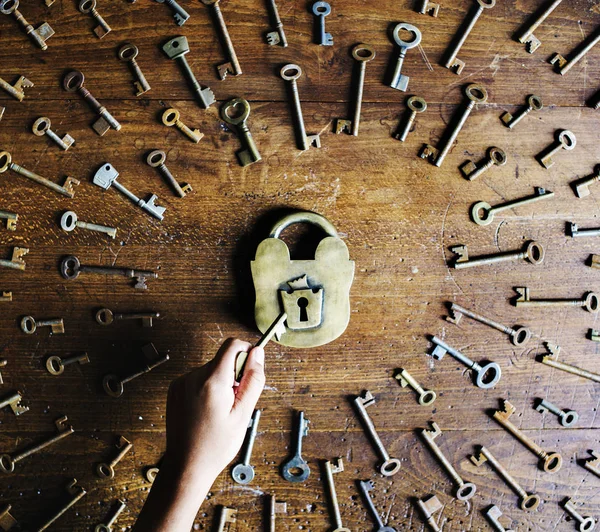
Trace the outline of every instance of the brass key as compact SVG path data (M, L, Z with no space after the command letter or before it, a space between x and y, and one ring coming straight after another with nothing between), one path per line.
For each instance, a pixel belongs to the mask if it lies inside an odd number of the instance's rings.
M0 88L4 89L5 91L19 101L23 100L25 96L24 89L32 87L35 85L33 83L23 76L20 76L16 83L12 86L0 77Z
M551 145L536 156L536 158L543 167L547 169L554 165L554 161L552 157L561 150L570 151L576 147L576 137L571 131L565 130L559 130L557 136L557 140Z
M424 499L417 499L416 504L426 521L429 526L433 532L441 532L441 529L436 522L433 514L437 512L443 508L443 506L439 500L436 495L432 495Z
M557 359L560 352L560 347L556 345L546 342L545 345L550 352L542 357L541 362L542 363L549 366L596 382L600 382L600 375L559 361Z
M13 269L24 270L26 266L25 262L22 257L29 253L29 249L27 248L14 247L13 250L12 257L10 260L0 259L0 267L4 267Z
M344 471L344 468L342 458L336 458L333 463L329 461L324 462L325 477L326 485L325 484L326 491L329 497L330 503L333 513L334 527L331 532L350 532L350 529L343 526L333 475Z
M175 126L191 140L196 143L197 143L203 138L204 134L197 129L191 129L183 123L180 119L180 112L173 108L169 108L163 112L162 117L162 121L165 126L170 127Z
M225 532L225 528L227 524L231 524L236 522L237 510L223 506L221 506L221 511L218 525L217 532Z
M101 15L100 15L96 9L97 4L96 0L81 0L79 4L79 11L84 14L89 14L98 21L98 26L95 27L93 31L96 36L101 39L107 35L111 30L111 28Z
M600 42L600 25L594 32L571 52L569 59L565 58L560 53L555 53L550 59L550 64L555 65L555 71L563 76L576 64L597 44Z
M96 465L96 474L101 478L114 478L115 473L114 469L116 466L132 448L133 444L123 436L120 436L116 445L118 451L117 455L108 463L101 463Z
M510 129L512 129L524 118L532 111L537 111L543 109L543 103L541 97L535 95L531 95L527 97L527 106L516 112L514 116L509 112L505 112L500 118L505 125Z
M116 320L124 320L141 319L143 327L153 327L153 319L157 319L160 317L160 313L156 312L135 313L125 314L120 313L114 314L109 308L104 308L97 311L96 316L96 321L101 325L107 326L112 324Z
M51 516L42 526L37 529L37 532L42 532L47 529L62 516L82 498L87 494L85 489L77 485L77 480L73 479L67 486L67 492L73 497L68 502Z
M600 309L600 297L592 292L588 292L580 299L549 299L531 300L528 287L515 287L514 289L518 296L512 303L517 307L552 306L567 306L582 307L590 313L597 313Z
M66 151L72 146L75 141L69 134L65 134L62 139L54 132L51 129L51 122L49 118L45 117L39 117L32 126L33 133L37 136L47 136L51 139L61 148Z
M541 264L545 256L545 251L541 244L533 242L527 242L521 251L507 252L480 257L473 258L469 258L467 245L460 245L451 247L450 250L457 255L452 265L456 269L460 269L498 263L507 261L526 260L535 265Z
M247 147L239 150L236 154L240 163L244 167L263 160L257 148L246 122L250 113L250 105L244 98L235 98L224 103L220 111L221 118L227 123L234 126L237 130L239 135ZM234 117L229 113L234 112Z
M533 33L547 18L560 4L563 0L550 0L550 2L535 20L517 33L516 37L519 42L525 44L528 53L533 53L538 49L541 44L541 42Z
M584 532L590 532L595 529L596 521L593 517L585 517L580 514L575 508L572 498L567 498L562 504L563 507L571 516L578 523L577 527L579 531Z
M0 511L0 528L5 532L7 532L13 528L13 527L18 526L18 521L9 513L12 507L10 504L6 504Z
M504 203L493 207L489 204L487 202L481 201L474 204L471 209L471 217L474 222L479 225L488 225L492 223L495 214L509 210L519 206L526 205L545 199L550 199L554 197L554 193L543 188L539 187L534 187L535 191L533 195Z
M30 24L18 10L19 4L19 0L0 0L0 13L7 15L13 15L26 33L42 50L46 50L47 46L46 41L55 34L51 26L46 22L35 28Z
M216 27L219 34L229 61L223 64L217 65L217 71L221 80L225 80L228 73L234 76L238 76L242 74L242 71L230 36L222 13L219 4L219 0L201 0L203 4L212 9L212 14L214 18Z
M274 30L267 33L265 37L266 41L269 45L275 45L279 44L283 47L287 47L288 45L282 23L275 0L267 0L267 4L269 8L269 16L271 20L271 24Z
M472 181L479 177L490 168L494 166L500 167L505 165L507 161L506 153L502 149L495 147L489 147L487 153L487 158L478 164L468 160L459 167L460 171L467 180Z
M96 525L94 531L97 532L113 532L113 527L112 527L126 507L126 504L123 500L117 499L117 505L115 509L111 512L110 517L106 522Z
M0 292L0 302L12 302L12 292L6 291L2 292ZM1 379L0 380L0 384L2 384ZM0 364L1 365L5 365L5 362L4 364Z
M147 80L139 66L136 59L139 53L137 46L126 42L118 51L118 56L120 60L129 64L134 73L136 78L133 83L136 90L136 96L139 96L150 90L151 88Z
M36 321L32 316L26 316L22 318L20 325L23 332L27 334L34 334L38 327L51 327L51 334L64 334L65 330L64 327L64 323L62 318L51 319L45 320L40 320Z
M590 194L589 186L594 183L600 180L600 164L594 168L594 174L590 176L577 180L571 183L570 184L578 198L588 197Z
M408 119L407 118L393 135L394 138L402 142L405 141L409 133L418 113L424 112L427 108L427 102L422 98L414 96L407 99L407 106L409 110Z
M30 410L29 408L21 404L22 396L20 392L14 392L5 397L0 400L0 409L4 408L9 406L16 417Z
M87 353L84 353L79 355L69 357L65 359L62 359L58 356L50 356L46 361L46 367L49 373L56 376L61 375L64 371L65 367L72 364L78 363L81 365L91 362Z
M0 219L6 220L6 228L11 231L16 231L18 218L18 214L13 212L3 211L0 210Z

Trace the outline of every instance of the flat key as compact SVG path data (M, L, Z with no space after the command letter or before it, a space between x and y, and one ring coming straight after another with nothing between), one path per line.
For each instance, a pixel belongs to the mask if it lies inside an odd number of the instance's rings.
M66 151L72 146L75 141L69 134L65 134L61 139L56 133L51 130L51 122L49 118L45 117L39 117L34 123L32 127L33 133L37 136L47 136L51 139L62 149Z
M87 494L85 489L77 485L77 480L73 479L67 486L67 492L71 495L71 499L58 510L55 511L37 530L37 532L43 532L49 528L82 498Z
M535 408L538 412L542 413L551 412L559 418L560 424L564 427L570 427L577 423L579 416L577 412L573 410L563 410L559 408L555 405L549 401L544 399L539 399Z
M600 26L598 26L595 31L571 52L567 58L556 52L549 60L550 64L555 65L555 71L563 76L585 56L594 46L600 42Z
M398 55L396 59L396 63L390 83L390 87L404 92L407 90L410 77L401 73L405 57L408 50L418 46L420 44L422 37L420 30L416 26L406 23L398 23L393 30L393 38L399 49ZM400 36L400 32L409 32L413 38L409 41L404 41Z
M360 480L358 484L361 493L363 497L363 499L377 526L376 532L398 532L393 527L385 526L380 514L376 508L369 492L374 489L374 483L370 480L364 481Z
M23 332L30 335L35 333L38 328L43 327L50 327L51 334L64 334L65 330L64 326L64 322L62 318L58 318L42 320L36 320L31 316L26 316L21 319L20 327Z
M328 495L333 513L334 527L331 532L350 532L350 529L344 527L342 521L333 475L344 471L342 458L337 458L333 463L329 461L324 461L325 479L326 483L325 488Z
M287 513L287 503L282 501L277 501L275 495L270 495L269 500L269 532L276 532L276 514Z
M293 458L282 464L281 470L283 478L290 482L303 482L310 476L310 469L307 463L301 456L302 450L302 439L308 435L310 421L304 417L304 412L300 411L298 414L298 424L296 433L295 450Z
M333 46L333 36L325 31L325 19L331 12L331 8L330 4L324 1L317 1L312 7L312 11L316 18L316 44L323 46Z
M142 326L146 328L151 328L153 325L153 320L160 318L160 313L156 312L152 312L130 313L126 314L122 313L113 313L109 308L102 308L96 312L95 318L97 323L104 326L109 326L116 320L142 320Z
M256 409L254 412L248 426L246 446L243 455L242 461L234 466L231 471L232 478L236 483L244 485L249 483L255 478L255 472L254 468L250 463L252 452L256 437L261 414L261 410Z
M465 245L454 246L449 249L457 255L452 264L455 269L461 269L499 263L508 261L525 260L535 265L541 264L545 256L545 251L541 244L534 242L528 242L521 251L500 253L482 257L473 258L469 258L468 253L468 247Z
M541 42L533 33L548 17L560 4L563 0L550 0L544 9L535 20L529 23L516 34L516 37L519 42L525 44L526 51L531 54L535 52L540 47Z
M438 525L433 515L444 507L439 500L436 495L432 495L424 499L417 499L416 504L423 516L426 522L433 532L441 532L441 529Z
M221 506L221 509L219 521L217 529L217 532L225 532L227 524L232 524L236 522L237 510L233 509L223 506Z
M507 155L502 149L495 147L489 147L487 153L487 158L477 164L469 160L468 160L459 167L460 171L467 180L472 181L484 174L487 170L495 166L500 167L505 165L507 161Z
M518 296L512 303L517 307L565 306L582 307L590 313L597 313L600 309L600 296L592 292L588 292L580 299L540 299L534 300L530 299L530 295L529 288L525 287L515 287L514 289Z
M0 409L7 407L9 407L15 416L18 416L30 410L29 408L21 404L22 400L22 396L20 392L14 392L0 399Z
M511 529L507 529L500 523L499 518L503 515L499 507L495 505L493 505L487 509L484 514L490 523L493 529L497 532L515 532Z
M94 532L113 532L113 527L112 527L126 507L126 503L122 500L118 499L116 507L112 510L109 519L105 523L101 523L95 526Z
M510 113L506 112L500 117L503 123L510 129L512 129L523 119L532 111L540 111L543 107L543 102L540 96L534 95L529 95L527 98L527 105L517 112L514 116Z
M100 39L104 38L111 30L111 28L105 20L99 13L96 8L97 4L97 0L81 0L79 4L79 11L84 14L89 14L95 19L98 24L93 31L96 36Z
M557 133L557 140L551 145L536 156L536 160L545 168L547 169L553 166L554 164L553 156L562 150L569 151L573 150L576 146L576 137L571 131L565 130L559 130Z
M178 183L165 164L166 160L166 152L159 150L153 150L147 157L146 161L148 165L154 168L157 168L159 172L164 178L173 190L177 196L183 198L194 189L192 187L189 183Z
M471 209L471 219L477 224L482 226L491 224L494 218L495 214L509 210L519 206L526 205L542 200L554 198L554 193L543 188L539 187L535 187L535 192L533 195L501 204L492 207L488 202L481 201L474 204Z
M405 141L415 121L417 114L423 112L427 109L427 102L422 98L414 96L407 99L407 106L409 110L408 118L401 124L397 131L393 134L393 138L402 142Z
M550 353L543 356L541 360L541 363L546 365L596 382L600 382L600 375L578 367L561 362L557 360L560 352L560 347L556 345L546 342L545 345Z
M46 368L51 375L57 376L62 374L67 366L74 364L84 365L90 363L89 357L87 353L82 353L82 354L73 356L63 359L58 356L50 356L46 361Z
M234 76L238 76L242 74L241 66L240 65L219 4L220 0L201 0L203 4L211 8L217 30L220 35L220 39L224 46L225 52L228 57L228 61L217 66L217 72L221 80L225 80L228 73Z
M244 98L235 98L224 103L220 110L221 118L227 123L234 126L246 147L239 150L236 154L240 163L244 167L262 160L246 122L250 113L250 105ZM236 113L236 108L241 108L241 113ZM234 112L234 116L229 115L232 109Z
M34 43L38 45L43 50L47 49L46 41L53 36L55 32L50 25L46 22L35 28L31 25L19 11L18 8L20 3L19 0L0 0L0 13L7 15L13 15L19 24Z
M164 3L171 8L173 13L173 17L175 21L178 26L182 26L190 17L189 13L174 0L154 0L159 3Z
M118 51L118 56L120 60L130 65L135 77L133 84L136 91L136 96L139 96L150 90L151 88L147 80L138 64L136 59L139 54L137 46L126 42Z
M6 228L11 231L16 231L19 214L7 211L0 211L0 220L6 220Z
M287 47L288 45L283 26L275 0L267 0L267 4L269 9L269 15L271 20L271 24L274 29L266 34L266 42L271 46L280 44L283 47Z
M594 174L575 181L570 184L574 191L577 197L581 198L589 196L590 194L589 186L594 183L600 181L600 163L594 169Z
M24 271L26 267L26 264L23 258L28 252L29 254L29 249L27 248L14 247L13 250L12 255L10 260L0 259L0 267L2 267Z
M71 232L76 228L80 228L106 234L114 239L116 237L117 229L106 226L85 222L79 221L77 215L74 211L65 211L61 217L60 223L61 229L67 232Z
M24 100L25 94L24 89L32 87L35 85L33 83L23 76L20 76L16 83L12 86L0 77L0 87L20 102Z

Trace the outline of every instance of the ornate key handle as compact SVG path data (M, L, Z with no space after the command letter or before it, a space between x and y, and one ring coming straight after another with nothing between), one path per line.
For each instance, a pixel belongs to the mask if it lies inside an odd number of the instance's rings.
M229 124L242 129L246 127L245 124L250 114L250 105L247 100L238 97L226 102L221 108L220 113L223 120ZM232 116L229 111L240 110L241 107L241 113L238 113Z
M395 26L393 33L393 38L396 44L397 44L405 54L407 50L412 49L420 44L422 37L421 31L418 28L411 24L405 23L400 23ZM403 40L400 36L400 32L404 30L412 34L413 38L412 40L408 41Z
M64 278L68 280L72 280L77 279L81 271L81 264L79 260L76 256L70 256L66 257L62 260L60 270L61 274Z

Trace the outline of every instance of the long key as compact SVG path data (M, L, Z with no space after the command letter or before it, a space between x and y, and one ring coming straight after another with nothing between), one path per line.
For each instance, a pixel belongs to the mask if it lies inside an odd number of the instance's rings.
M570 184L574 191L577 197L581 198L589 196L590 194L589 186L594 183L600 180L600 164L595 166L593 175L575 181Z
M420 44L422 37L420 30L416 26L406 23L400 23L395 26L392 34L393 38L399 49L398 55L390 83L390 87L404 92L407 90L409 82L409 76L402 74L403 63L408 50L418 46ZM412 40L408 41L402 40L399 33L403 31L412 34Z
M366 69L366 63L374 59L376 55L376 53L372 46L365 44L359 44L353 48L352 55L358 65L358 81L356 87L356 94L354 100L353 118L351 120L347 119L336 119L336 134L340 134L345 130L353 136L358 136L361 114L365 75Z
M434 3L430 0L421 0L418 4L418 12L422 14L428 14L433 17L438 17L440 9L440 4Z
M139 49L134 44L126 43L119 49L118 54L119 59L125 63L129 64L136 78L133 83L136 90L136 96L139 96L150 90L151 88L147 80L138 64L136 59L139 54Z
M13 454L4 454L0 455L0 471L6 473L10 473L14 472L16 464L31 455L38 452L72 434L73 434L74 430L72 426L67 424L68 418L65 416L56 420L55 424L57 431L56 435L47 439L40 443Z
M97 532L113 532L113 527L112 527L126 507L126 504L123 500L117 499L117 503L116 507L112 511L109 518L105 523L101 523L96 525L94 531Z
M600 25L595 31L569 54L568 59L564 57L559 53L555 53L549 60L550 64L555 65L555 71L563 76L588 53L594 46L600 42Z
M353 401L365 429L376 449L378 455L382 462L379 466L380 473L385 476L392 476L399 472L401 465L401 461L395 458L391 458L382 442L366 409L371 405L375 403L375 399L370 391L365 391L363 395L355 397Z
M297 80L302 76L302 70L297 64L286 64L280 71L280 75L283 80L287 82L291 90L294 114L294 121L296 128L296 139L299 150L307 150L311 145L320 149L321 145L319 133L307 136L303 118L300 99L297 84Z
M434 440L443 433L436 422L430 422L431 430L421 429L421 434L424 441L439 461L452 480L455 486L455 495L457 499L463 501L468 500L473 497L476 491L475 483L465 482L450 462L442 452Z
M205 109L216 102L214 94L209 87L202 89L193 72L185 56L189 51L188 39L184 36L179 36L169 41L163 46L163 50L168 57L178 62L188 82L191 86L194 93L198 99L202 107Z
M290 482L303 482L310 476L310 469L307 463L301 456L303 438L308 435L310 421L305 418L303 410L298 413L298 421L296 433L295 447L294 456L282 465L281 469L283 478Z
M556 452L547 452L534 442L512 423L509 419L516 410L514 406L507 400L503 400L502 408L494 412L493 417L496 421L534 454L540 458L540 466L545 472L552 473L559 471L562 465L562 458L560 454Z
M560 4L563 0L551 0L537 18L525 27L520 30L515 36L519 42L525 44L526 51L529 53L533 53L538 49L541 44L541 42L533 33L548 17Z
M10 530L14 527L18 527L18 521L11 515L10 511L12 507L10 504L6 504L0 511L0 527L4 532L8 532Z
M342 458L341 457L334 460L334 463L327 461L324 462L325 477L326 485L325 487L328 494L331 505L331 508L333 512L334 528L331 532L350 532L350 529L344 527L342 522L333 475L344 471L344 468Z
M28 36L43 50L47 49L46 41L53 36L55 32L50 25L46 22L35 28L29 23L19 11L18 8L20 3L19 0L0 0L0 13L7 15L11 15L12 14Z
M69 134L65 134L61 139L57 134L51 130L51 122L49 118L45 117L39 117L34 123L31 129L36 136L42 136L47 135L51 139L62 149L66 151L72 146L75 141Z
M426 143L419 154L421 158L430 160L435 166L440 167L452 147L467 119L476 104L482 104L486 102L488 97L487 92L483 86L476 84L470 84L465 88L466 104L461 111L455 124L444 133L443 142L440 148L436 148Z
M21 404L22 396L20 392L14 392L0 399L0 410L6 407L10 407L14 415L18 416L30 410L29 408Z
M372 499L369 492L374 489L374 483L370 480L364 481L360 480L359 483L359 488L363 497L363 499L373 518L377 526L376 532L397 532L395 528L389 526L385 526L380 514L376 508Z
M6 151L2 151L0 154L0 174L6 172L7 170L11 170L20 175L25 177L58 193L69 198L74 198L74 187L80 184L80 181L71 177L66 178L62 186L57 184L22 167L12 162L12 157L10 153Z
M254 468L250 463L253 448L257 434L258 426L261 415L261 410L256 409L254 412L248 426L246 445L242 460L232 468L231 473L232 478L236 483L245 485L251 482L255 476L255 472Z
M417 499L416 504L426 521L426 522L433 532L441 532L441 529L436 522L433 514L437 512L443 508L443 506L439 500L436 495L432 495L424 499Z
M569 222L566 228L566 233L573 238L582 237L593 237L600 236L600 228L590 228L580 229L577 223Z
M424 112L427 108L427 102L422 98L414 96L407 99L407 106L409 110L408 118L404 122L393 135L394 139L404 142L406 139L409 133L418 113Z
M170 127L174 126L187 136L191 140L197 144L205 135L198 129L191 129L180 120L180 112L172 107L164 111L162 115L162 121L165 126Z
M433 403L437 399L437 394L431 390L425 390L407 370L401 369L394 377L402 387L410 386L418 395L418 401L420 405L427 406Z
M73 479L67 486L67 492L73 497L50 517L46 520L44 524L37 528L35 532L42 532L46 530L68 511L72 507L82 498L86 495L87 491L83 488L77 485L77 480Z
M538 412L542 413L551 412L559 418L560 424L564 427L570 427L577 423L579 416L577 412L573 410L563 410L559 408L551 402L541 398L535 408Z
M13 250L12 255L10 260L0 259L0 267L4 267L23 271L26 267L26 264L22 257L29 253L29 249L27 248L14 247Z
M31 316L24 316L20 323L21 330L25 333L30 335L35 333L38 327L51 327L51 334L64 334L65 331L64 326L64 322L62 318L49 319L45 320L36 320Z
M186 183L179 184L165 164L166 160L166 152L159 150L153 150L147 157L146 161L149 166L153 168L157 168L160 173L171 187L178 197L184 197L193 190L192 186L190 184Z
M600 453L594 450L590 450L591 458L587 458L583 463L583 467L597 476L600 477Z
M224 45L225 52L228 57L229 61L225 63L217 65L217 71L221 80L225 80L228 73L234 76L238 76L242 74L241 66L240 65L219 4L219 0L201 0L203 4L212 9L212 14L222 42Z
M452 266L456 269L461 269L499 263L509 261L526 260L535 265L541 264L545 256L545 251L541 244L534 242L528 242L521 251L508 252L479 257L470 259L468 255L468 247L465 245L454 246L449 249L458 256L454 260Z
M141 319L143 327L149 328L153 326L153 320L160 318L160 313L156 312L131 313L127 314L119 313L115 314L108 308L104 308L97 311L95 318L98 324L105 326L111 325L116 320L134 320Z
M576 147L576 137L571 131L565 130L559 130L557 133L557 140L547 148L537 155L535 157L542 166L547 169L553 166L554 164L553 156L561 150L570 151Z
M324 1L317 1L312 7L312 11L316 18L316 44L323 46L333 46L333 36L325 31L325 19L331 12L331 8L330 4Z
M189 13L183 8L174 0L154 0L159 3L164 3L172 9L173 13L173 17L175 21L178 26L182 26L190 17Z
M116 446L118 452L114 458L110 462L97 464L95 470L97 475L101 478L114 478L115 474L115 470L114 469L116 466L132 448L133 444L123 436L119 436Z
M573 501L570 497L561 503L566 512L570 514L574 520L578 522L577 529L582 532L590 531L594 530L596 524L596 520L592 517L585 517L580 514L576 509Z
M557 360L560 352L560 347L550 343L545 344L550 353L542 356L541 363L546 365L596 382L600 382L600 375L559 361Z
M222 119L229 124L234 126L237 130L246 147L239 150L236 154L240 163L244 167L262 160L261 156L254 141L246 122L250 113L250 105L244 98L235 98L224 103L220 110L220 114ZM237 107L241 108L241 113L231 116L228 111L233 110L235 112Z
M71 232L76 228L80 228L106 234L114 239L116 237L117 229L97 224L79 221L77 215L74 211L65 211L61 217L60 224L62 229L67 232Z
M222 506L218 525L217 532L224 532L227 524L236 522L237 510Z
M117 181L119 173L111 164L106 163L98 169L93 178L93 183L107 191L112 185L120 192L138 206L153 216L162 221L164 217L165 207L154 204L158 198L154 193L147 200L143 200L137 197Z
M288 45L283 26L275 0L267 0L269 11L269 15L271 19L271 24L274 30L266 34L266 42L271 46L279 44L283 47L287 47Z
M79 365L83 365L91 362L87 353L83 353L78 355L73 356L63 359L58 356L50 356L46 361L46 368L49 373L56 376L61 375L64 371L66 366L78 363Z
M542 200L554 198L554 193L543 188L539 187L535 187L535 192L533 195L491 207L487 202L481 201L474 204L471 209L471 217L474 222L479 225L488 225L492 223L495 214L509 210L519 206L530 204Z
M519 505L522 510L531 512L536 510L541 502L541 500L537 494L528 494L517 482L485 446L479 446L478 451L470 457L472 463L479 467L488 461L490 465L502 479L519 497Z
M511 529L507 529L500 523L499 519L503 514L499 507L495 505L493 505L487 509L484 514L496 532L515 532Z
M282 501L277 501L275 495L270 495L269 500L269 532L277 532L275 527L276 523L276 514L287 513L287 503Z
M105 20L99 13L96 8L97 4L96 0L81 0L79 4L79 11L84 14L89 14L95 19L98 24L93 31L96 36L100 39L104 38L111 30L111 28Z
M446 53L447 59L443 66L449 69L458 75L464 70L465 62L457 58L461 49L475 25L485 9L493 8L496 4L496 0L476 0L472 10L467 14L467 18L459 30L460 34L457 35Z
M527 98L527 105L516 112L514 116L508 112L503 113L500 118L503 123L510 129L512 129L532 111L540 111L543 107L543 103L541 97L536 95L529 95Z
M565 306L582 307L590 313L597 313L600 309L600 297L592 292L588 292L580 299L545 299L531 300L529 289L528 287L515 287L514 289L518 296L513 303L516 307L530 307L553 306Z
M33 83L23 76L20 76L16 83L12 86L0 77L0 87L16 99L21 102L25 96L24 89L32 87L35 85Z
M486 159L478 164L468 160L459 167L460 171L467 180L472 181L479 177L489 169L494 166L500 167L505 165L507 161L506 153L502 149L495 147L490 147L487 151Z
M5 211L0 211L0 219L6 220L6 228L11 231L16 231L18 218L19 215L16 213Z

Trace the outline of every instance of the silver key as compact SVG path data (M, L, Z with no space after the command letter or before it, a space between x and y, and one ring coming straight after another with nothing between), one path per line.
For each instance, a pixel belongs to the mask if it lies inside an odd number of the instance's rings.
M14 392L5 397L0 400L0 410L6 407L10 407L14 415L18 416L30 410L29 408L21 404L22 396L20 392Z
M95 19L98 24L93 31L96 36L100 39L104 38L111 30L111 28L105 20L99 13L96 9L97 4L97 0L81 0L79 4L79 11L84 14L89 14Z
M153 325L153 319L160 319L160 313L156 312L147 312L123 314L124 313L113 313L109 308L102 308L96 312L95 318L97 323L104 326L109 326L116 320L135 320L139 319L142 320L142 326L146 328L151 328Z
M58 318L42 320L36 320L31 316L26 316L21 319L20 326L23 332L30 335L35 333L38 327L50 327L51 330L51 334L64 334L65 330L64 327L64 322L62 318Z
M229 508L222 506L218 525L217 532L224 532L226 525L231 523L235 523L236 521L237 510Z
M557 141L550 146L535 157L542 166L547 169L554 165L554 161L552 157L561 150L570 151L576 147L576 137L571 131L565 130L559 130L557 136Z
M171 8L173 12L173 16L175 21L178 26L182 26L190 17L189 13L183 8L174 0L154 0L159 3L164 3Z
M588 532L594 530L596 523L595 519L592 517L585 517L580 514L575 508L574 504L571 498L567 498L562 504L562 505L566 512L570 514L578 523L577 528L580 532Z
M21 102L25 96L24 89L32 87L35 85L33 83L23 76L20 76L18 80L12 86L0 77L0 87L16 99Z
M401 73L405 57L408 50L418 46L420 44L422 36L420 30L413 25L406 23L401 23L396 25L393 31L393 38L399 49L398 57L396 59L396 63L390 83L390 87L402 91L407 91L410 77ZM408 41L402 40L399 33L403 31L412 34L412 40Z
M29 254L29 249L27 248L14 247L13 250L12 255L10 260L4 259L0 259L0 267L2 267L24 271L26 267L26 264L23 258L28 252Z
M33 133L37 136L42 136L46 135L50 138L61 148L66 151L74 144L74 140L68 133L61 139L56 133L51 130L51 122L49 118L45 117L39 117L34 123L32 127Z
M97 224L79 221L75 211L65 211L61 217L60 225L63 230L67 232L71 232L76 228L80 228L106 234L114 239L117 233L117 229Z
M561 425L565 427L570 427L577 423L579 416L577 412L573 410L562 410L556 406L552 403L544 399L540 399L537 404L535 408L537 412L543 413L550 412L556 415L559 419Z
M491 224L494 218L495 214L509 210L519 206L530 204L545 199L550 199L554 197L554 193L543 188L539 187L535 187L535 192L533 195L501 204L493 207L489 204L487 202L481 201L474 204L471 209L471 219L477 224L482 226Z
M458 256L454 260L452 266L456 269L461 269L499 263L508 261L525 260L535 265L541 264L545 256L545 251L541 244L532 241L525 244L522 251L500 253L492 255L474 258L469 259L468 252L468 247L465 245L454 246L449 249L454 253Z
M228 57L229 61L223 64L217 65L217 71L221 80L225 80L228 73L234 76L238 76L242 74L242 71L230 36L223 16L219 4L219 0L201 0L204 5L212 8L212 12L215 19L217 29L220 34L221 40L223 42L226 54Z
M101 523L95 526L94 532L113 532L113 527L112 527L126 507L126 503L122 500L118 499L117 504L115 508L111 513L109 519L105 523Z
M18 8L20 3L19 0L0 0L0 13L7 15L11 15L12 14L28 36L43 50L47 49L46 41L53 36L55 32L49 24L45 22L36 28L29 24L23 15L19 12Z
M534 95L529 95L527 98L527 105L520 110L515 113L514 117L510 112L506 112L500 117L502 121L509 129L513 129L516 125L532 111L540 111L543 107L543 103L541 97Z
M525 44L526 50L529 53L533 53L538 49L541 44L541 42L533 33L547 18L560 4L563 0L550 0L550 2L534 21L529 24L518 32L516 37L520 43Z
M381 517L374 504L369 492L374 489L374 483L370 480L364 481L360 480L359 483L359 487L361 492L363 496L364 501L372 516L377 526L376 532L398 532L394 528L389 526L385 526Z
M467 180L472 181L479 177L489 169L494 166L500 167L505 165L507 161L506 153L502 149L495 147L489 147L487 153L487 158L478 164L468 160L459 167L460 171Z
M313 14L315 15L317 21L316 38L317 36L316 43L322 46L333 46L333 36L325 31L325 19L331 12L331 8L330 4L324 1L317 1L312 7Z
M488 520L496 532L515 532L511 529L507 529L502 526L499 520L499 518L503 515L499 507L494 504L485 511L485 515Z
M6 220L6 228L11 231L16 231L19 214L7 211L0 211L0 220Z
M334 528L331 532L350 532L350 529L344 527L342 522L333 475L344 471L342 458L337 458L333 463L325 460L324 465L326 486L325 487L328 494L333 512Z
M568 59L564 57L559 53L555 53L550 59L550 64L555 65L555 71L563 76L584 57L594 46L600 42L600 26L568 55Z
M294 456L289 460L282 464L281 470L283 478L290 482L303 482L310 476L310 469L307 463L301 456L302 450L302 439L308 435L309 425L310 421L304 417L304 412L300 411L298 414L298 423L296 435L295 448Z
M398 128L397 132L393 134L393 138L394 138L403 142L405 141L409 133L418 113L424 112L427 108L427 102L422 98L414 96L407 99L407 106L409 110L409 115L407 120Z
M256 409L254 412L248 426L246 447L243 456L242 461L234 466L231 472L231 475L234 481L239 484L248 484L254 479L255 475L254 467L250 463L252 452L256 437L261 414L261 410Z
M567 306L582 307L591 313L597 313L600 309L600 296L592 292L588 292L580 299L557 299L531 300L530 295L529 288L525 287L515 287L514 289L518 296L512 303L517 307L550 306Z
M583 237L593 237L600 236L600 228L590 228L580 229L578 224L572 222L568 222L566 229L566 234L572 238Z
M118 51L118 56L120 60L130 65L134 73L136 78L133 83L136 90L136 96L139 96L150 90L151 88L147 80L139 66L136 59L139 53L137 46L126 42Z
M148 165L154 168L157 168L161 174L174 191L178 197L184 197L193 190L192 186L190 184L186 183L179 184L165 164L166 160L166 152L159 150L153 150L147 157L146 161Z
M266 40L269 45L275 45L279 44L283 47L287 47L288 45L283 26L275 0L267 0L269 8L269 15L271 19L271 23L274 30L266 34Z
M570 184L578 198L588 197L590 194L589 186L594 183L600 180L600 164L594 168L594 175L586 177L575 181Z
M91 362L87 353L82 353L82 354L73 356L63 359L58 356L50 356L46 361L46 368L50 374L57 376L62 374L67 366L77 363L81 365L87 364Z

